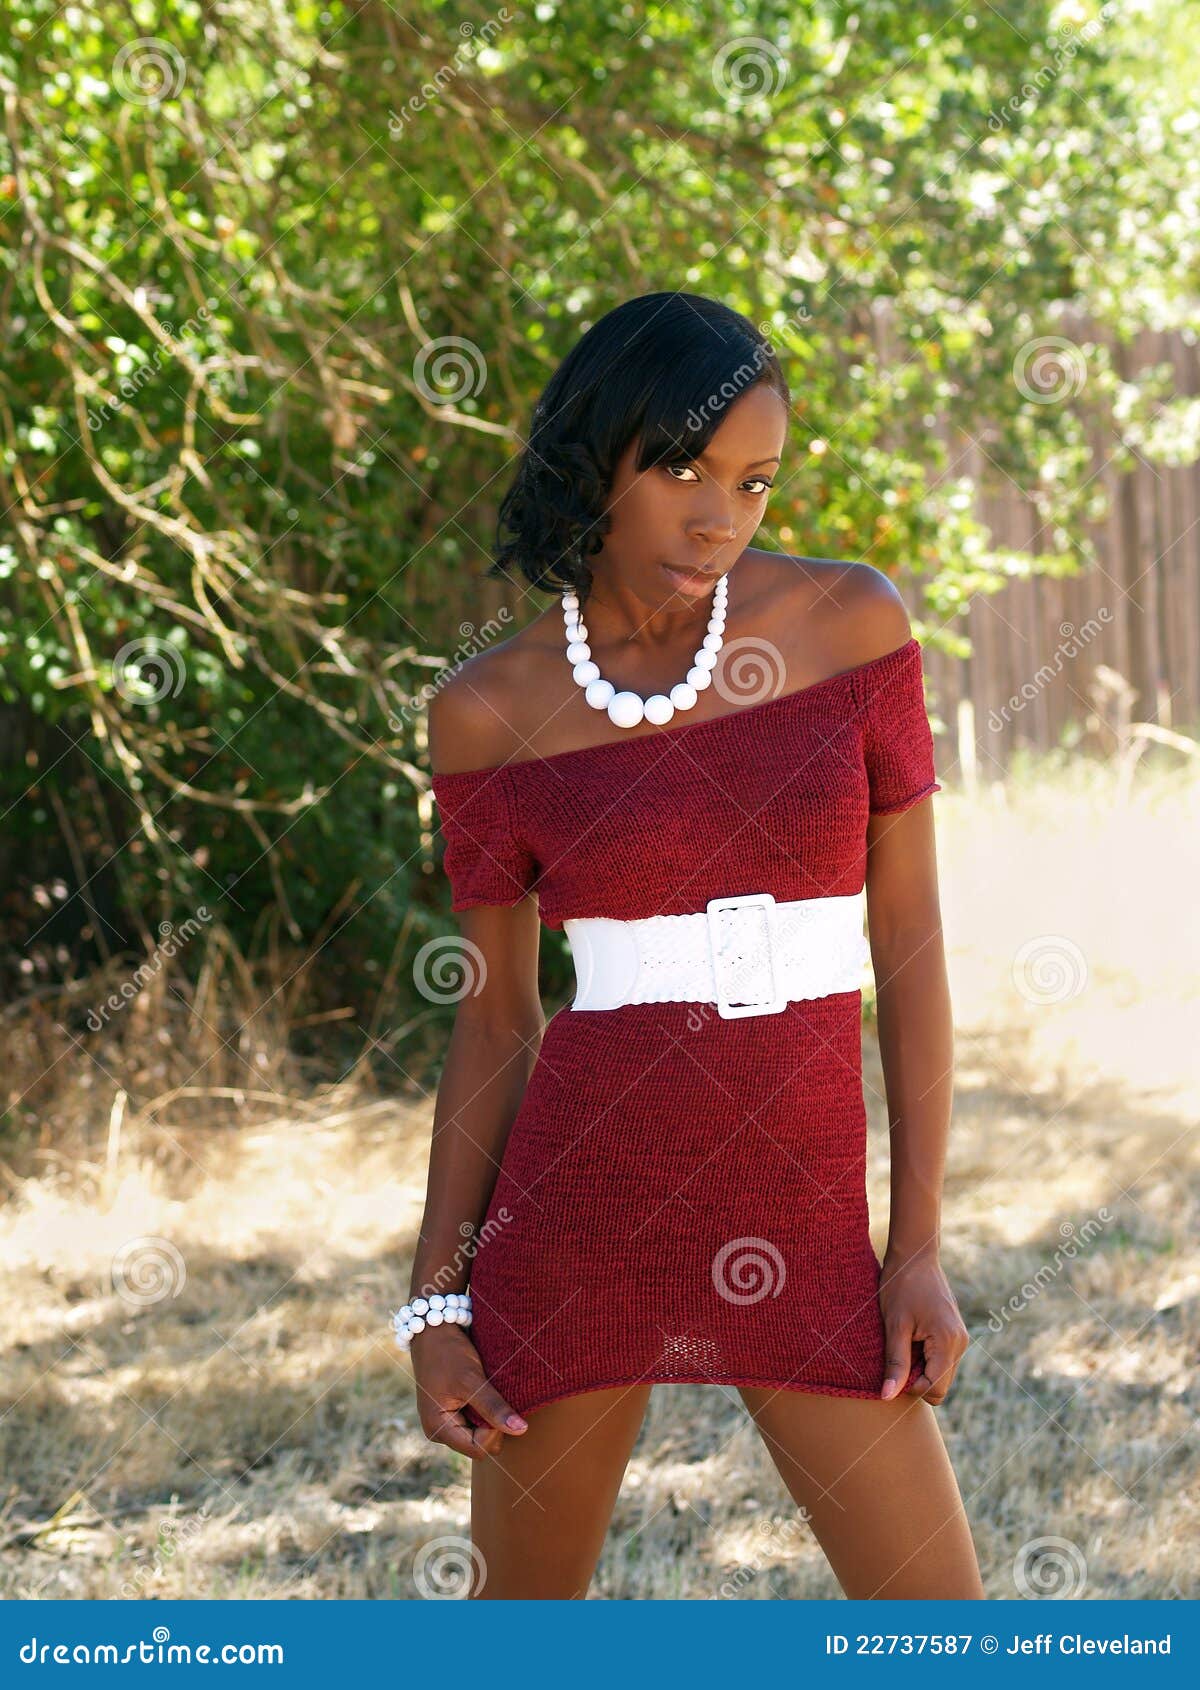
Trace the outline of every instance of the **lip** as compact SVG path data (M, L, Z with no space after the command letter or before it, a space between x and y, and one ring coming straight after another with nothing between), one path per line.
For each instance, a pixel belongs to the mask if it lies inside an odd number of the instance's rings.
M710 591L720 576L715 572L706 574L685 571L665 563L660 565L668 579L677 591L691 597L702 597Z

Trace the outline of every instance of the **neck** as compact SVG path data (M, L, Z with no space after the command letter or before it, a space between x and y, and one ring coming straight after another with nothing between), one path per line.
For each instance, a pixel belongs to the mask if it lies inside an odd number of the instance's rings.
M704 629L712 613L714 598L712 593L693 603L650 603L622 583L596 578L585 599L581 598L581 618L589 625L591 644L596 645L598 634L604 643L649 651L661 650L693 636L698 628Z

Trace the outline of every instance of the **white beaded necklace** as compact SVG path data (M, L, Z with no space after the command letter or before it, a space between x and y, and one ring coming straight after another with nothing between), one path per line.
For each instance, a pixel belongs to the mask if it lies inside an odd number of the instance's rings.
M644 719L658 726L668 723L676 712L693 708L700 692L709 685L724 639L728 590L727 574L717 580L707 631L685 680L673 686L669 695L658 693L644 699L632 690L617 691L613 684L601 676L587 642L587 628L579 619L580 606L577 592L567 588L562 594L568 662L572 665L574 679L584 690L588 704L598 710L606 710L611 721L618 727L634 727Z

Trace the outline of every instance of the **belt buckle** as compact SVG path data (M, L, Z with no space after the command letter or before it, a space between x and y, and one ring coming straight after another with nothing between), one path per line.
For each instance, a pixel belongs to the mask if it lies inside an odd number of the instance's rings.
M787 999L778 988L771 945L771 912L777 901L768 891L762 893L711 898L706 905L707 924L718 1011L722 1018L731 1019L752 1015L777 1013L787 1007ZM722 992L719 969L715 919L720 912L735 909L762 908L766 913L766 957L772 985L772 995L769 999L744 1003L735 1003Z

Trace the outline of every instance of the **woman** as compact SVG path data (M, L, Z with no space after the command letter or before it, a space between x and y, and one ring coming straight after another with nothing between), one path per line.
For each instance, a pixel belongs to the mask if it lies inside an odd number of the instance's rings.
M931 805L935 779L919 649L898 593L875 568L751 550L785 446L789 393L772 348L746 318L705 297L660 292L626 302L592 326L563 361L536 407L529 443L501 511L497 563L556 600L518 634L466 663L430 705L430 746L449 877L473 977L459 1005L437 1102L428 1193L408 1305L396 1316L428 1437L473 1457L473 1597L584 1597L654 1381L736 1385L848 1597L981 1597L968 1523L935 1417L969 1340L938 1259L940 1195L952 1094L952 1028L940 927ZM890 1231L882 1268L868 1237L860 1027L864 884L893 1150ZM579 980L575 999L544 1025L537 987L540 923L567 932Z

